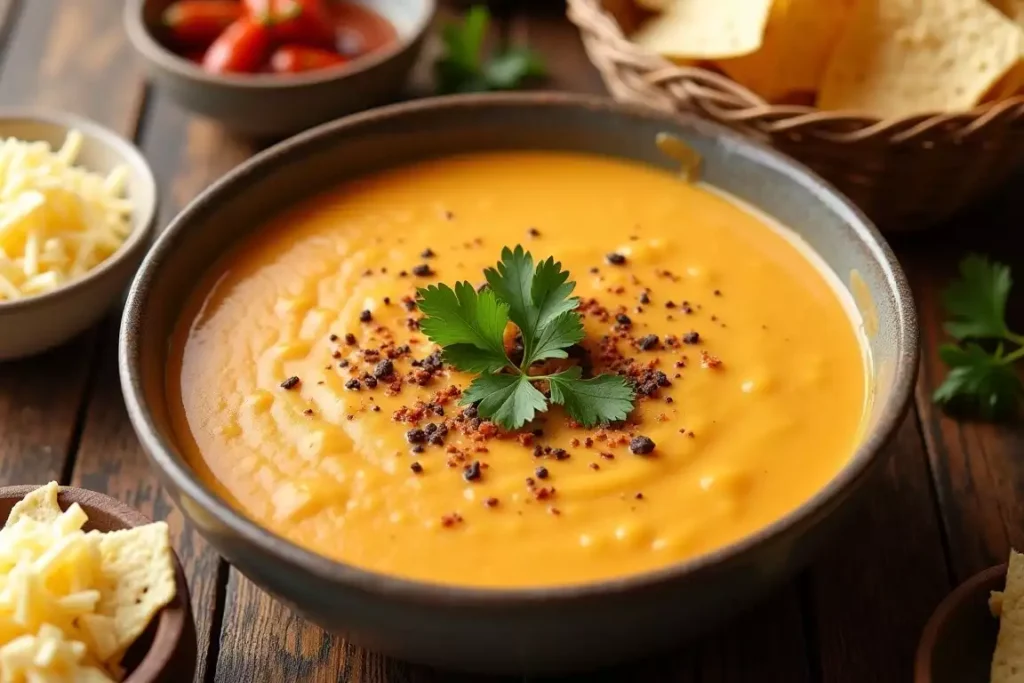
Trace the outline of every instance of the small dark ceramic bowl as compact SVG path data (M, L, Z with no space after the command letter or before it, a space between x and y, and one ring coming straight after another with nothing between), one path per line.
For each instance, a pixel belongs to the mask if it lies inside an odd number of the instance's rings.
M175 0L125 0L124 21L130 41L143 58L147 69L154 81L185 108L218 121L234 132L260 138L280 138L347 114L366 109L386 101L402 89L417 58L436 9L436 0L356 0L379 14L391 23L398 35L397 41L383 50L360 57L346 66L292 75L258 74L212 74L168 49L158 39L162 12Z
M196 632L191 611L188 587L180 562L175 554L176 593L173 601L162 609L139 639L130 647L122 663L128 673L123 683L178 683L191 680L195 670L197 654ZM84 530L115 531L145 525L151 521L137 511L106 495L80 488L60 487L58 501L63 510L77 502L89 517ZM39 486L0 486L0 519L6 520L15 504Z
M1004 564L986 570L972 577L955 589L938 607L924 629L918 648L915 665L915 683L989 683L992 659L1000 622L990 613L989 600L991 592L1004 589L1008 565Z
M121 379L130 417L144 446L182 509L216 548L249 577L312 620L367 647L402 658L447 667L490 672L550 672L595 667L671 646L732 614L796 571L832 530L869 475L883 464L882 448L900 422L910 399L917 363L917 331L912 300L902 272L881 237L857 209L804 167L766 148L704 121L596 99L565 95L519 94L441 98L389 107L328 124L269 149L225 176L179 215L153 248L133 285L122 323L119 352ZM750 202L793 228L853 292L864 313L874 399L862 444L844 469L822 491L786 517L725 548L657 571L582 585L517 589L477 589L409 581L335 562L301 548L251 522L201 481L184 459L169 420L165 387L169 336L198 275L284 206L366 173L428 157L485 150L552 149L607 155L677 171L679 167L659 152L654 139L664 131L683 138L703 156L705 181Z

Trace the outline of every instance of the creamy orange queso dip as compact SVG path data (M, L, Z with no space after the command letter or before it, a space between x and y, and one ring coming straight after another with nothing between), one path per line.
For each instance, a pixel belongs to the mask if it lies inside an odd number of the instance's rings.
M344 185L286 212L214 269L197 291L176 335L169 383L174 421L190 461L202 478L258 523L323 555L382 573L448 584L510 586L576 583L648 571L721 547L774 521L818 492L847 462L857 445L867 396L864 355L848 307L794 239L730 199L652 168L599 157L542 152L469 155L407 166ZM611 345L636 362L642 394L628 424L616 429L577 429L555 407L522 433L507 435L464 412L456 394L472 377L437 365L434 347L417 328L414 290L429 283L483 282L482 270L498 261L502 247L520 243L541 259L553 254L571 274L583 305L588 353L598 373ZM631 453L629 441L646 435L656 446L648 456ZM372 377L389 356L394 374ZM608 262L611 252L626 257L620 266Z

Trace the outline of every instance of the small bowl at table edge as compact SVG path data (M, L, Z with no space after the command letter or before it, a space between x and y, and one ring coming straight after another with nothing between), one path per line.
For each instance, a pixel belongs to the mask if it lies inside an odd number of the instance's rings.
M1004 589L1007 567L1005 563L982 571L967 579L944 598L927 622L920 639L915 658L914 683L989 683L989 673L999 622L989 611L990 592Z
M139 639L129 649L124 661L130 666L122 683L179 683L192 680L197 660L197 638L190 602L189 590L179 558L173 551L176 591L172 602L160 610ZM81 488L60 486L58 500L62 510L77 502L89 517L85 530L114 531L147 525L151 521L135 509L107 495ZM6 520L15 504L40 486L28 485L0 487L0 518Z
M158 199L157 185L149 165L140 151L129 141L101 124L71 113L32 107L0 107L0 137L14 137L27 141L46 140L56 150L69 131L78 130L84 137L83 150L76 164L96 173L107 173L120 163L128 167L127 197L133 204L131 233L120 247L104 261L80 277L51 291L14 300L0 300L0 361L16 359L40 353L62 344L96 323L122 294L134 275L148 248L156 222Z
M362 2L377 12L394 27L398 35L396 41L388 47L352 60L348 65L292 75L258 74L213 74L180 56L160 42L153 28L162 12L174 0L125 0L123 18L129 41L142 58L148 72L155 82L185 108L219 122L232 132L257 138L282 138L333 119L378 105L394 97L402 90L417 59L437 9L437 0L410 0L386 3L368 0ZM402 20L382 12L381 3L409 15Z

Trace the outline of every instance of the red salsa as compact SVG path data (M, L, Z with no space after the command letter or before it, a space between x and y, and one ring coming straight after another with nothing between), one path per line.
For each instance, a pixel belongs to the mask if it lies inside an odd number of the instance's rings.
M394 27L382 16L360 4L343 0L177 0L164 11L162 19L167 45L178 54L194 61L211 73L299 73L340 66L362 56L385 48L398 38Z

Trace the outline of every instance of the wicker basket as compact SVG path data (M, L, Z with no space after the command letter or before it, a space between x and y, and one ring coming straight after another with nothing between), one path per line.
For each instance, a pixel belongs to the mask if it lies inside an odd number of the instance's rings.
M920 229L943 219L1002 184L1024 159L1024 96L987 104L968 112L922 115L885 120L850 112L825 112L809 106L769 104L745 88L718 73L695 67L679 66L628 41L623 30L633 31L640 17L629 0L568 0L568 17L579 27L586 51L615 98L668 110L689 110L766 142L810 166L852 199L882 228L889 231Z

